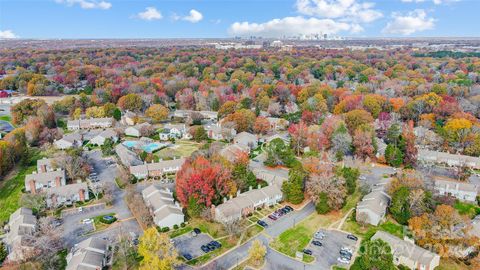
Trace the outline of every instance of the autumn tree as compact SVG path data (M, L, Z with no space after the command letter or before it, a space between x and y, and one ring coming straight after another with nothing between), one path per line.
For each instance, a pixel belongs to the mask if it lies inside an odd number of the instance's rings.
M230 170L223 168L220 164L214 163L202 156L197 156L186 160L177 174L176 181L176 193L178 198L182 205L187 206L189 203L189 198L194 198L198 204L210 207L212 203L216 204L220 203L223 197L230 193L231 187L231 174Z
M258 134L267 134L270 130L270 123L267 118L259 116L256 119L253 126L253 131Z
M169 112L167 108L159 104L152 104L145 112L145 116L149 117L156 123L160 122L166 119L167 119Z
M255 266L261 266L264 259L267 252L267 250L265 246L259 239L253 241L249 249L249 259L251 263Z
M134 93L130 93L119 98L117 105L119 107L123 110L135 111L139 111L143 108L143 103L142 99L139 95Z
M303 122L301 122L297 124L291 124L289 128L288 129L289 134L290 132L292 142L292 146L298 157L302 151L303 153L303 148L306 146L308 134L308 126Z
M364 160L368 158L374 158L375 154L375 150L373 133L370 126L360 126L355 132L353 138L353 144L355 151L355 155L360 158Z
M142 258L139 269L145 270L149 269L168 270L173 269L177 266L180 265L180 261L178 259L178 254L176 250L173 246L167 234L159 234L155 227L151 227L144 231L143 235L139 238L138 253Z
M356 109L348 112L345 115L345 122L350 133L350 134L354 134L358 127L362 125L370 125L372 124L374 120L372 116L369 112L360 109Z
M235 128L238 134L239 133L245 131L250 131L253 129L253 125L255 121L256 117L255 113L250 110L246 109L240 109L226 116L224 119L225 122L231 122L235 123Z

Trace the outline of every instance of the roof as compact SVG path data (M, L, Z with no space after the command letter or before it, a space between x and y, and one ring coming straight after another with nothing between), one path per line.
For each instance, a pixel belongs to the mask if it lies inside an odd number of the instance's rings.
M246 144L251 143L249 142L254 142L258 141L257 136L248 132L244 132L246 131L240 133L235 136L235 141L239 143Z
M118 155L123 165L127 166L133 166L142 164L143 162L139 159L137 155L122 144L120 143L115 146L115 151L117 155Z
M47 192L48 196L56 195L59 196L66 197L70 197L79 193L80 190L84 190L86 192L88 191L88 187L86 183L74 183L76 184L71 184L58 187L53 187L48 189Z
M9 232L6 234L5 241L8 245L13 245L17 248L20 248L23 244L23 240L22 236L26 235L30 235L34 233L36 229L37 220L35 216L32 214L32 210L24 207L18 209L10 215L9 224L8 222L9 228ZM18 245L14 245L15 242Z
M363 197L362 201L360 201L357 205L357 210L362 209L368 209L377 214L378 215L382 215L385 213L386 209L387 208L390 201L390 197L382 190L374 190L368 194Z
M472 184L463 182L443 180L439 179L438 179L436 180L435 181L435 188L438 189L459 190L457 191L470 192L477 193L478 191L478 187Z
M39 183L46 184L50 181L55 181L56 177L61 177L61 179L65 179L65 172L64 170L56 169L58 170L43 172L38 172L26 175L25 178L25 183L27 184L31 181L29 180L34 180Z
M409 259L415 262L419 262L424 265L429 265L432 261L438 255L420 247L408 241L403 240L397 237L385 232L381 231L377 231L372 238L373 240L380 239L384 241L390 245L393 254L397 257L404 257Z
M54 159L52 158L44 158L37 160L37 169L40 170L41 166L46 165L47 169L49 166L51 169L52 165L52 162L54 162Z
M117 133L112 129L106 129L95 137L100 136L104 138L112 138L117 136Z
M133 174L148 174L148 172L155 171L160 171L166 169L178 167L182 166L185 161L185 158L181 158L177 159L169 160L164 160L154 163L149 163L133 166L130 167L130 172Z
M66 270L72 270L95 269L102 269L106 251L107 251L108 245L107 241L99 238L91 237L81 242L74 247L71 252L67 257L67 265Z
M239 152L243 152L248 153L249 151L248 147L247 147L243 145L235 144L231 144L221 149L219 153L221 156L232 162L235 161L238 156Z
M147 205L151 208L154 215L154 220L156 224L157 224L170 215L183 215L182 208L175 204L173 194L170 190L166 189L160 189L154 186L155 185L151 185L142 191L142 195Z
M82 140L82 135L78 132L74 132L76 133L71 133L63 136L60 140L63 140L69 142L73 144L75 142L81 142Z
M480 168L480 157L475 157L463 155L446 153L446 152L433 151L422 149L418 149L418 159L426 161L450 164L460 166L466 165L467 166L476 168Z
M156 212L155 211L154 220L156 224L157 224L163 220L171 215L177 215L184 216L183 212L182 212L181 208L174 206L169 206L171 205L167 206L162 208Z

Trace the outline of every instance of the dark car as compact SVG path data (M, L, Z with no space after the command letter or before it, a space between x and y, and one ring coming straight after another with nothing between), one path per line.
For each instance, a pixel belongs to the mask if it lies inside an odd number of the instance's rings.
M303 249L303 253L308 255L312 255L314 253L309 249Z
M293 211L294 209L290 206L286 205L288 206L283 207L285 208L289 210L289 211Z
M258 219L257 224L263 227L268 227L268 224L265 222L261 220L259 220Z
M292 209L287 207L285 207L282 209L288 213L292 211Z
M216 246L211 242L207 244L207 248L208 247L210 251L212 251L216 249Z
M186 253L187 254L183 254L183 257L188 261L189 261L193 258L190 254Z
M194 228L193 230L195 233L196 234L200 234L201 232L202 231L198 228Z
M201 249L204 253L207 253L211 251L209 247L207 245L203 245L202 244Z
M352 240L357 241L358 239L359 238L351 234L350 234L346 236L348 237L347 238Z
M312 244L316 246L322 246L322 243L319 241L314 240L313 242L312 240Z
M277 217L273 215L269 215L268 217L273 220L277 220Z
M218 248L222 248L220 247L222 246L220 242L216 241L213 241L209 243L214 246L214 247L218 249Z

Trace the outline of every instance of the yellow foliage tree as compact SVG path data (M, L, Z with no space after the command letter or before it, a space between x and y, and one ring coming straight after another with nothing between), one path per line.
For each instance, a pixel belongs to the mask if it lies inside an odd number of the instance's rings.
M93 106L88 108L87 108L85 113L87 118L92 118L90 117L96 118L100 118L105 117L105 112L103 108L104 107Z
M152 269L163 270L167 270L174 269L175 266L179 265L180 261L177 259L178 255L176 250L170 242L169 237L165 234L159 234L155 228L151 227L146 230L145 231L139 242L138 251L139 255L143 257L143 259L140 264L140 270L148 270Z
M169 111L167 108L159 104L153 104L146 110L145 114L146 116L151 118L153 121L157 123L163 120L167 119Z
M266 254L266 248L262 243L260 240L254 240L249 250L249 256L251 263L257 266L259 266L263 261Z

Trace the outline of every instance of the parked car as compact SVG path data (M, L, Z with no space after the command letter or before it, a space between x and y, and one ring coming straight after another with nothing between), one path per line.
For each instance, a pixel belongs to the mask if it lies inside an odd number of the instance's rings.
M209 249L211 251L215 250L217 247L213 244L213 240L212 242L210 242L206 245Z
M268 216L269 218L275 221L276 219L277 221L277 217L272 214Z
M201 249L204 253L207 253L211 251L209 247L207 245L203 245L202 244Z
M183 257L188 261L189 261L193 258L190 254L186 253L187 254L183 254Z
M323 240L325 237L325 233L324 233L320 231L316 231L318 232L314 233L314 238L316 239Z
M82 212L83 211L83 207L79 207L78 210L78 212Z
M350 260L352 256L352 254L346 251L341 250L340 253L341 257L344 257L349 259Z
M311 242L313 243L312 244L316 246L322 246L322 243L319 241L315 240Z
M221 243L217 241L213 241L209 243L212 244L216 249L217 247L217 249L222 247Z
M265 228L268 227L268 224L265 222L261 220L259 220L258 219L257 224Z
M294 211L294 209L290 206L286 205L288 206L283 207L289 210L290 211Z
M348 264L350 263L350 259L349 261L348 259L343 257L340 257L336 260L339 262L344 264Z
M357 237L352 234L348 234L347 237L349 239L356 241L358 240L358 237Z
M303 249L303 253L308 255L312 255L314 253L309 249Z
M197 234L200 234L201 232L202 231L198 228L194 228L193 231L194 232Z
M85 219L83 219L82 222L84 224L89 224L93 223L93 220L89 218Z
M353 254L353 250L351 248L347 247L343 247L339 250L344 251L348 253Z

